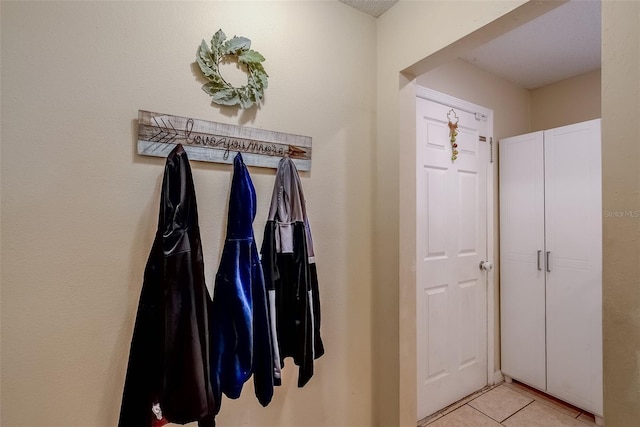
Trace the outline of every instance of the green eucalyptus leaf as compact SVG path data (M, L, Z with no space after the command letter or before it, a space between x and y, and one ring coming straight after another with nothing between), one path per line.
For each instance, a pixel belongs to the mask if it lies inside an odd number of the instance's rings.
M226 40L226 36L224 32L220 29L213 35L211 42L212 49L216 49L223 45L224 41Z
M255 63L250 65L255 75L259 75L258 74L264 77L265 80L268 76L264 68L261 63Z
M213 78L218 75L217 68L218 70L217 64L213 60L207 46L205 43L206 52L203 48L203 46L200 47L199 53L196 59L200 68L204 75L208 78Z
M213 69L217 70L220 56L218 52L214 51L209 51L209 53L207 54L203 54L201 55L204 62Z
M236 91L230 88L225 89L221 90L212 95L212 101L218 104L223 105L229 105L229 106L233 105L240 104L240 99Z
M253 74L254 74L254 79L259 86L265 89L268 85L268 75L262 70L255 70Z
M216 82L211 82L205 83L202 87L202 89L207 93L212 96L218 92L225 89L225 87L224 83Z
M198 49L198 53L197 58L202 61L205 65L209 67L213 64L212 53L208 46L204 40L202 40L201 44Z
M239 51L244 51L249 49L251 44L250 40L244 37L235 36L224 43L224 54L238 54Z
M198 53L199 56L204 59L211 56L211 51L208 46L204 39L203 41L202 39L201 45L199 46Z
M262 85L258 82L255 81L250 83L247 87L253 91L261 91L262 89Z
M259 63L265 61L265 58L259 53L253 50L246 50L238 54L238 61L242 63L248 64L249 63Z
M221 58L221 57L225 55L223 47L226 36L224 32L221 29L216 32L212 38L211 43L212 57L217 64Z
M202 72L207 78L215 76L215 72L208 66L199 58L197 58L197 62Z
M255 88L251 88L251 99L255 102L257 103L263 96L262 92L260 91Z

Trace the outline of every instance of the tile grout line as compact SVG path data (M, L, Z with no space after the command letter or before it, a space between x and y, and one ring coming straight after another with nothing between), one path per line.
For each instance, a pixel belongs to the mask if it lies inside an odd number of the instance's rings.
M487 386L480 390L465 397L443 409L424 419L431 419L426 423L418 423L416 427L425 427L461 409L466 405L482 416L486 417L504 427L506 422L535 402L536 402L551 410L580 422L586 426L594 423L579 418L583 415L587 416L591 415L569 404L571 408L575 409L577 413L573 414L566 412L559 407L555 407L559 404L551 400L543 399L547 395L541 394L542 399L538 399L538 396L527 390L521 390L515 387L512 387L503 382L491 386ZM514 393L532 400L505 418L501 421L486 413L481 409L470 404L475 401L487 393L501 386L504 385Z
M497 420L491 416L472 406L467 403L466 405L462 405L464 406L468 406L474 410L487 417L495 421L500 424L501 424L501 421Z
M501 424L525 408L530 405L537 400L536 399L510 387L506 386L509 390L527 399L531 399L532 400L505 418L501 421L495 418L490 415L485 413L481 410L470 405L470 403L477 399L475 398L466 403L467 405L477 410L477 411ZM505 384L504 380L487 391L490 391L496 388Z
M591 415L591 414L571 404L546 393L543 391L533 389L533 391L526 389L522 391L516 388L509 387L514 391L519 393L524 396L531 398L543 405L565 415L572 418L577 419L583 414L587 415ZM574 410L578 414L573 415Z
M492 385L488 385L481 389L440 410L431 415L426 417L418 422L417 425L419 427L425 427L433 423L439 419L457 410L483 395L486 393L503 384L503 380L502 382ZM422 421L426 420L429 419L429 421L422 423Z
M499 424L504 425L503 423L514 416L515 415L520 412L524 409L532 404L537 401L535 399L531 399L533 400L527 404L512 414L506 418Z

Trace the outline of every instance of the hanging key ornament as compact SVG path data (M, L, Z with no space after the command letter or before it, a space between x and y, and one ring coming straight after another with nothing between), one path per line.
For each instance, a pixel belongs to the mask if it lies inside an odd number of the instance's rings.
M456 137L458 134L458 123L459 119L452 108L447 114L448 121L448 125L450 130L450 141L452 148L452 154L451 159L453 163L457 158L458 153L459 153L457 149L458 145L456 142Z

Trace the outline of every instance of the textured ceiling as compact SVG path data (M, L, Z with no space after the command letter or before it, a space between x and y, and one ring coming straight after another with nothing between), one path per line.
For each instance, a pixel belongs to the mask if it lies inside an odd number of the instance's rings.
M601 68L601 2L596 0L572 0L462 56L468 62L529 89L541 87L570 77Z
M361 11L377 18L381 15L399 0L338 0Z
M572 0L464 55L462 58L479 67L529 89L538 88L571 77L600 68L601 60L601 0ZM338 0L372 16L378 17L395 4L398 0Z

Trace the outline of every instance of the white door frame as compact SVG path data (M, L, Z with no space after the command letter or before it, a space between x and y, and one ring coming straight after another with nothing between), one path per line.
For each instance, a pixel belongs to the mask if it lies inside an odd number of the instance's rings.
M494 268L487 273L487 381L490 386L501 381L503 377L499 369L494 371L495 361L495 319L496 311L495 296L497 292L496 273ZM487 119L487 128L486 143L490 144L493 138L493 110L469 102L440 92L417 85L416 90L416 97L466 111L475 114L481 114L481 120ZM494 265L496 264L495 254L494 229L494 164L497 160L497 154L490 145L489 159L492 160L487 169L487 260Z

